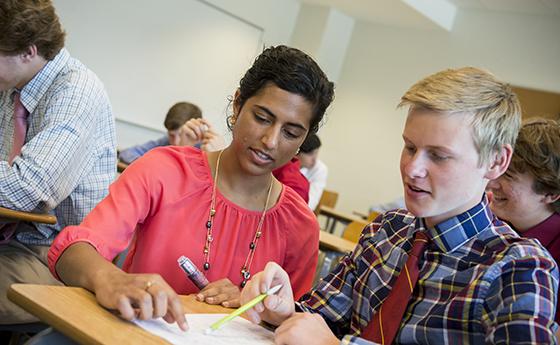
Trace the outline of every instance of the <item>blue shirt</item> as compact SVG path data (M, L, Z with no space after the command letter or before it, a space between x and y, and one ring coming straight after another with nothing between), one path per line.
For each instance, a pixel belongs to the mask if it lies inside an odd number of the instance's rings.
M108 187L116 174L116 141L114 120L108 97L101 82L95 75L76 59L71 58L67 50L63 49L50 61L21 90L21 101L29 113L27 134L20 156L14 159L11 167L7 160L12 146L13 130L13 90L0 92L0 206L16 210L46 212L56 215L58 223L54 225L34 224L37 231L20 232L16 235L18 240L28 244L47 245L51 243L55 235L65 226L79 224L83 218L108 192Z
M119 159L123 162L129 164L143 155L150 150L157 147L169 145L169 140L167 136L164 136L158 139L149 141L145 143L139 145L133 146L124 150L120 151L119 155Z
M321 314L335 335L342 339L342 344L373 344L359 336L389 294L411 251L414 235L418 231L425 232L429 240L428 248L419 261L419 280L410 299L395 340L395 344L556 344L554 316L558 289L558 268L548 252L535 240L521 238L506 224L494 217L485 198L481 203L464 213L438 224L432 228L426 228L423 220L404 210L388 211L365 228L353 253L344 257L340 264L297 304L305 311Z

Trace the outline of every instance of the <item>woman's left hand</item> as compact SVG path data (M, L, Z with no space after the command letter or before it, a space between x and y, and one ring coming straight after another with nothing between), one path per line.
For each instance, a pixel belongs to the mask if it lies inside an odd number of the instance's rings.
M209 284L195 296L198 301L204 302L215 305L221 304L222 306L230 308L238 308L240 305L239 299L240 297L240 289L229 280L229 279L226 278L213 282Z

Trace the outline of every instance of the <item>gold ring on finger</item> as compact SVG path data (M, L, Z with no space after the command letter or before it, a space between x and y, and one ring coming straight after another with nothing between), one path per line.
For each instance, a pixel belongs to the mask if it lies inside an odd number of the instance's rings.
M150 287L154 285L155 284L151 281L147 281L146 285L144 289L146 291L148 291Z

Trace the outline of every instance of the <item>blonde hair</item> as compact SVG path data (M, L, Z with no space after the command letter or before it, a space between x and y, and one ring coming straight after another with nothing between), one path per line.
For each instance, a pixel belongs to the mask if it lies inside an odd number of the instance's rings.
M497 152L506 144L514 146L521 123L521 107L517 97L508 84L499 81L489 72L473 67L465 67L463 68L445 70L426 77L415 84L404 94L398 107L409 106L411 110L417 108L422 108L448 114L464 113L465 114L472 114L471 126L472 124L474 143L480 155L479 164L490 162L493 153Z

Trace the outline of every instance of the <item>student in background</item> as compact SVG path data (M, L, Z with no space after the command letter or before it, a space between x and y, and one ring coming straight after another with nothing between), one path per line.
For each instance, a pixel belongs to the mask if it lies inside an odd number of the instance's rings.
M263 269L267 262L275 261L288 272L295 296L299 297L310 288L318 257L319 226L314 215L298 195L273 177L272 170L285 164L294 156L308 134L316 132L326 109L334 97L333 85L314 61L301 51L283 45L264 50L241 80L233 101L233 113L228 122L232 131L232 142L224 151L207 152L186 146L169 146L152 150L130 166L110 188L110 193L86 218L82 224L64 229L48 252L51 272L69 285L80 286L92 291L100 304L110 309L117 309L122 317L129 319L135 318L134 307L138 307L141 320L165 315L167 321L177 321L182 330L186 328L184 313L176 293L189 294L199 291L178 266L177 259L185 255L203 272L211 283L198 294L198 298L209 303L234 307L239 305L240 288L250 279L252 273ZM121 271L110 261L134 240Z
M493 194L491 209L497 217L508 222L514 229L524 237L538 239L547 249L558 263L560 259L560 133L560 124L554 120L544 119L530 119L522 126L517 139L510 166L504 175L495 180L490 181L488 188ZM556 320L558 323L560 313L557 312Z
M246 302L277 284L283 284L278 295L270 296L247 313L255 323L262 319L280 327L275 330L275 342L279 344L359 344L538 344L556 343L554 315L558 289L558 267L545 249L535 240L522 238L506 224L492 214L484 193L488 181L497 178L507 170L520 124L520 104L510 88L487 72L474 68L462 68L439 72L416 83L402 97L401 106L408 106L409 110L403 133L404 146L401 156L400 167L407 210L388 211L365 228L354 252L344 257L336 268L295 305L287 275L278 265L271 263L251 280L242 292L241 303Z
M302 199L306 204L309 200L310 184L306 178L300 171L300 160L296 157L294 157L284 165L280 167L273 170L273 175L283 184L289 187L295 191Z
M109 184L115 177L116 143L114 123L110 103L102 84L95 75L63 48L65 35L50 0L2 0L0 4L0 206L20 211L48 212L57 216L58 224L50 225L23 222L13 223L0 223L0 325L32 322L38 320L7 299L6 292L12 283L58 284L47 268L47 254L50 244L63 227L80 223L85 215L107 194Z
M318 159L319 150L321 146L321 142L319 138L316 134L309 135L301 146L298 156L301 166L300 170L309 182L310 186L309 191L309 198L308 205L314 211L319 202L327 181L328 172L328 168L322 161Z
M180 102L173 105L168 111L164 121L164 125L167 131L167 135L155 140L149 141L143 144L135 146L122 150L119 154L119 159L123 162L129 164L150 150L156 147L171 145L188 145L180 141L184 131L183 127L190 119L202 119L202 113L199 107L194 104L187 102ZM211 129L210 124L203 120L194 122L191 124L203 124L207 127L205 133L199 141L193 143L189 146L200 146L203 140L209 140L218 135Z

